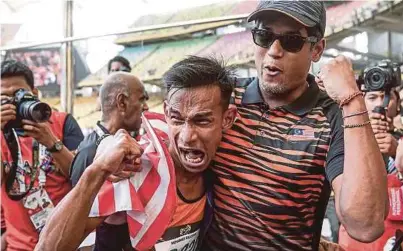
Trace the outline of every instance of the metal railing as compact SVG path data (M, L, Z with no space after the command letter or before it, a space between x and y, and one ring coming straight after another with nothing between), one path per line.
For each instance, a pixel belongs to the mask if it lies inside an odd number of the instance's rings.
M150 31L157 30L180 27L218 22L225 21L240 21L245 20L248 14L242 14L238 15L233 15L229 16L221 17L210 18L176 22L164 24L152 25L139 27L112 32L106 33L96 34L84 36L75 36L54 40L46 41L35 43L29 43L20 45L16 45L6 46L0 47L0 51L4 51L35 47L53 44L63 43L89 39L93 38L97 38L110 36L117 35L122 35L140 32Z

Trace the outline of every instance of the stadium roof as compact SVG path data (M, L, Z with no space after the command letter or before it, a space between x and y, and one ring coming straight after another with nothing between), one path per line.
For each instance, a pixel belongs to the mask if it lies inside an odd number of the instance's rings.
M327 18L326 37L331 38L338 34L335 39L347 37L343 34L339 34L340 31L348 29L371 18L379 12L394 10L393 7L400 4L403 0L385 1L356 1L339 1L325 2L329 6L327 9ZM196 7L183 10L173 13L169 13L157 15L146 15L137 19L130 28L169 23L207 18L220 17L240 14L244 14L245 17L255 9L258 1L254 0L246 0L235 2L224 2L217 4L213 4L201 7ZM175 40L188 37L192 33L225 26L236 22L218 22L209 24L195 25L188 27L179 27L155 31L141 32L120 36L116 39L115 43L123 45L128 45L140 43L147 43L159 40ZM395 24L392 30L401 30L401 27L396 27L397 23L395 18ZM383 20L391 20L378 18L378 21ZM246 20L241 18L238 23ZM391 13L385 13L388 17Z
M246 65L253 61L253 51L249 32L243 31L237 32L242 36L233 38L238 43L233 43L229 38L231 34L207 36L191 36L198 32L228 25L220 22L205 25L195 25L188 27L173 28L162 30L131 34L119 37L117 41L127 46L121 54L129 59L132 64L133 72L147 82L153 83L161 78L161 74L174 62L189 54L205 55L207 51L213 54L221 54L233 64ZM403 0L395 0L391 1L347 1L327 8L327 25L325 35L327 39L327 48L331 48L338 53L349 52L362 57L354 63L359 68L367 64L369 60L380 60L392 55L380 55L373 53L364 53L352 48L340 47L340 41L347 37L366 31L390 31L403 33ZM224 3L189 9L157 16L149 15L141 17L131 27L138 27L157 24L182 21L192 19L208 18L219 16L233 15L251 12L256 7L257 1L242 1L234 3ZM78 85L82 86L99 85L106 73L105 66L101 71L90 76ZM336 55L326 51L325 56L333 57ZM248 28L244 23L239 26ZM214 6L218 7L216 11Z

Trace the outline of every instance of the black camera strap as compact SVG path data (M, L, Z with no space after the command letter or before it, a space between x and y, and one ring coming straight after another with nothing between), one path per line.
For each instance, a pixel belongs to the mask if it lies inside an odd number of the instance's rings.
M15 182L19 182L17 176L17 170L19 167L20 158L22 161L20 146L19 148L18 137L15 132L12 128L4 129L4 136L10 153L12 157L12 161L9 172L6 176L6 192L9 198L15 201L19 201L23 198L29 193L33 186L36 178L39 164L39 143L35 140L33 140L32 153L32 168L28 166L30 177L29 185L24 192L17 193L12 189Z

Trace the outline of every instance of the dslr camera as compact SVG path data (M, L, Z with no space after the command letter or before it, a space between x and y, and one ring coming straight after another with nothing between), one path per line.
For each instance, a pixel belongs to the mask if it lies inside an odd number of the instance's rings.
M386 60L380 62L375 66L366 68L358 78L357 83L362 91L366 92L379 91L389 91L393 88L401 86L401 74L400 65Z
M39 101L39 99L30 92L23 89L19 89L14 93L14 97L10 99L5 99L1 101L1 105L8 104L12 104L16 106L16 119L7 123L6 128L12 128L18 131L23 131L22 126L22 120L24 119L40 123L41 122L45 122L49 120L51 116L52 112L51 107L47 104Z

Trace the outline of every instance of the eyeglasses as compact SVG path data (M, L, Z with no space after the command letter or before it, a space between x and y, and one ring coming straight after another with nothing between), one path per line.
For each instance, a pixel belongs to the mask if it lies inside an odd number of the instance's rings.
M305 43L314 43L318 42L318 38L313 36L309 37L303 37L299 35L289 34L283 34L279 35L267 30L263 29L253 28L252 32L254 43L259 46L265 48L270 48L274 41L279 40L281 45L283 49L289 52L296 53L301 50Z

